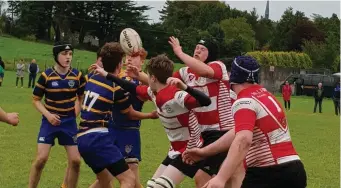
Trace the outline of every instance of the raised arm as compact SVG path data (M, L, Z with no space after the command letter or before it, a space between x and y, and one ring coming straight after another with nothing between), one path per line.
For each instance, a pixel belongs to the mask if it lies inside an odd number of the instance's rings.
M130 120L135 120L152 119L157 119L158 117L157 111L153 111L149 113L145 113L138 111L136 111L131 105L131 108L127 114Z
M175 94L175 98L178 103L182 106L190 110L197 107L206 106L210 106L211 102L210 98L202 92L196 89L194 89L190 87L183 83L180 79L171 77L167 79L167 84L175 86L184 91L179 91Z
M191 70L197 74L202 77L206 77L210 78L214 77L214 70L208 65L203 62L192 57L182 51L182 48L178 39L174 37L170 37L169 43L172 47L174 52L178 58L188 66Z
M145 85L149 85L148 82L148 75L142 71L139 71L137 67L136 66L128 65L127 68L126 72L128 76L134 78L138 80L143 84Z

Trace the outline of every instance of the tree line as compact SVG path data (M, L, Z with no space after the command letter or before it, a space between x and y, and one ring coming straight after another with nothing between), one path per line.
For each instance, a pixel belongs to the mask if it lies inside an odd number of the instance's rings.
M127 27L135 28L143 40L143 44L151 56L161 53L173 54L167 41L169 36L173 35L179 38L186 53L193 53L193 48L200 38L207 37L214 39L218 44L220 57L232 57L254 51L260 51L267 52L271 51L304 53L308 55L314 68L326 68L337 71L340 65L340 20L336 14L331 14L331 17L323 17L314 13L311 20L301 11L295 11L289 6L279 21L274 21L259 15L255 9L249 12L236 9L223 2L217 1L166 1L163 9L159 11L161 15L161 22L149 24L146 13L151 7L138 5L133 1L21 1L7 1L7 9L1 13L0 24L0 33L12 35L23 39L48 42L56 40L66 40L71 41L77 32L77 40L73 41L78 48L96 51L97 47L84 42L84 38L88 35L96 37L101 45L108 41L117 41L121 30ZM273 56L275 62L286 62L277 58L279 53ZM4 6L3 0L0 5ZM286 63L292 65L296 63Z

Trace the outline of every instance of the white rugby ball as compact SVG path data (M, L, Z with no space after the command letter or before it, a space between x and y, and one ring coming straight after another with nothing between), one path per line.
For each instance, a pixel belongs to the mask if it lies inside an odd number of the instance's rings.
M120 35L120 44L124 52L128 55L130 55L139 51L142 47L142 43L141 39L139 35L134 29L130 28L123 29Z

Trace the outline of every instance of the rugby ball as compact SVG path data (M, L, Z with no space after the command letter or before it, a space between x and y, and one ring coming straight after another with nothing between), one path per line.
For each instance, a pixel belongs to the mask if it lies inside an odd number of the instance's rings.
M130 28L127 28L123 30L122 31L120 34L120 44L123 50L127 55L131 55L134 53L138 52L142 47L142 43L141 39L139 35L134 29Z

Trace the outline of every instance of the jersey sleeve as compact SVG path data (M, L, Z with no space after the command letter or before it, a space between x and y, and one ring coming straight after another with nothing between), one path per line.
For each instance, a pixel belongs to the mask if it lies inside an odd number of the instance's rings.
M149 87L144 85L140 85L136 87L136 91L137 97L143 101L151 100L151 96L150 95L151 91Z
M79 80L79 86L77 90L77 95L79 96L83 96L84 94L85 86L87 81L86 80L85 76L82 75L82 72L79 72L78 78Z
M181 76L179 71L177 71L173 73L172 77L178 78L178 79L182 80Z
M187 93L188 92L182 91L177 91L175 94L174 98L175 100L181 107L186 108L189 110L199 107L200 107L200 105L196 99L192 96Z
M117 107L120 111L122 113L126 113L128 112L131 105L131 103L129 99L129 96L125 95L126 92L122 89L118 89L120 90L115 91L114 96L114 103L115 107Z
M227 72L226 67L222 62L218 61L213 61L215 62L211 62L209 65L213 70L214 71L214 75L213 75L212 79L222 80L222 79L226 80L230 80L228 79L228 75Z
M47 77L44 71L40 76L37 82L33 91L33 99L36 100L41 100L45 93Z
M237 96L235 92L234 91L230 89L229 92L230 92L231 104L232 104L237 100Z
M254 128L257 117L258 110L257 109L257 103L254 99L250 98L242 98L237 100L236 100L232 107L232 111L235 122L235 129L236 133L243 130L248 130L252 132Z

